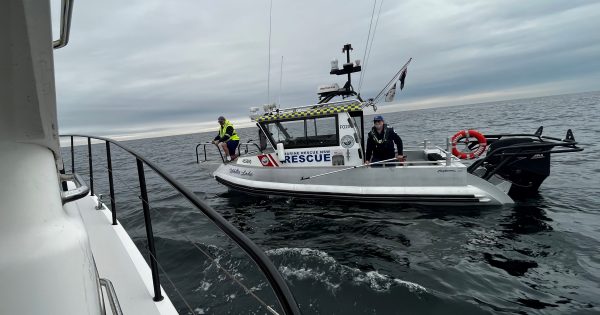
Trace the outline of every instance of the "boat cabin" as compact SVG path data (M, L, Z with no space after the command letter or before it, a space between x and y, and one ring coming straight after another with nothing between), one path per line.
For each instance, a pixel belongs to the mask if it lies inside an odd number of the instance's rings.
M266 149L268 143L276 150L279 161L286 166L297 167L307 166L360 165L364 160L364 133L362 103L357 100L346 100L338 102L305 106L285 109L277 109L254 118L259 128L259 136L261 149Z

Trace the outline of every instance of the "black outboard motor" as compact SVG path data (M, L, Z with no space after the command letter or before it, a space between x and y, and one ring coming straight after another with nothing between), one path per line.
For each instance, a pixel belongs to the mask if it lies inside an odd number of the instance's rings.
M487 161L486 167L488 171L495 170L495 173L508 180L513 183L508 195L514 197L528 195L536 193L542 183L550 174L550 153L545 153L546 148L535 147L535 143L543 143L537 139L527 138L507 138L495 141L489 146L488 153L491 155ZM490 154L495 151L498 155ZM533 144L530 148L527 147Z
M486 180L490 180L495 174L512 183L509 193L511 197L520 197L535 194L546 177L550 176L550 155L556 153L576 152L584 150L578 147L572 132L568 129L564 139L542 136L543 127L539 127L535 134L506 134L486 135L486 140L489 145L485 157L478 159L468 167L468 172L476 175Z

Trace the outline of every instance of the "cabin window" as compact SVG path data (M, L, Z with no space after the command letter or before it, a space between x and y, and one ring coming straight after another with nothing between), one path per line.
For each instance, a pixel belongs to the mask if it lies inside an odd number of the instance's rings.
M263 123L263 128L268 134L273 143L283 143L285 148L325 147L330 146L339 146L337 123L337 116L329 116L327 117L311 118L294 120Z
M331 116L329 117L312 118L306 120L307 130L307 142L308 146L314 147L319 146L335 146L339 145L338 139L337 116Z
M275 122L267 124L270 135L274 141L274 143L283 143L285 148L291 148L302 147L306 145L305 139L305 135L304 120L296 120L294 121L287 121Z
M267 149L267 141L268 141L266 136L259 127L258 131L259 143L259 149L263 151Z

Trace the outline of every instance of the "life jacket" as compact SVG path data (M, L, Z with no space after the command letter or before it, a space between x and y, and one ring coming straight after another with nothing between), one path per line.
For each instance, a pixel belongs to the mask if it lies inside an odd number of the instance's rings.
M232 123L228 120L226 120L219 130L219 137L222 138L225 136L227 128L230 126L233 128L233 132L229 140L239 140L239 138Z
M374 126L372 129L369 133L369 137L371 137L378 148L381 145L386 143L390 134L394 132L393 127L389 127L386 123L383 127L383 135L382 139L377 139L377 134L378 134Z

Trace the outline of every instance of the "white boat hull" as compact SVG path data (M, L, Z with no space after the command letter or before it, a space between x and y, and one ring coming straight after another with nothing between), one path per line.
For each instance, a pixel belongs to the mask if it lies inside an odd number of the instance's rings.
M353 169L305 180L301 178L342 169L346 167L261 167L231 163L221 165L214 173L215 179L230 188L248 193L266 195L278 195L303 198L326 198L349 201L447 205L497 205L515 203L507 194L510 184L505 182L500 182L496 185L468 173L465 166L459 163L452 166L437 165L427 166L367 167Z

